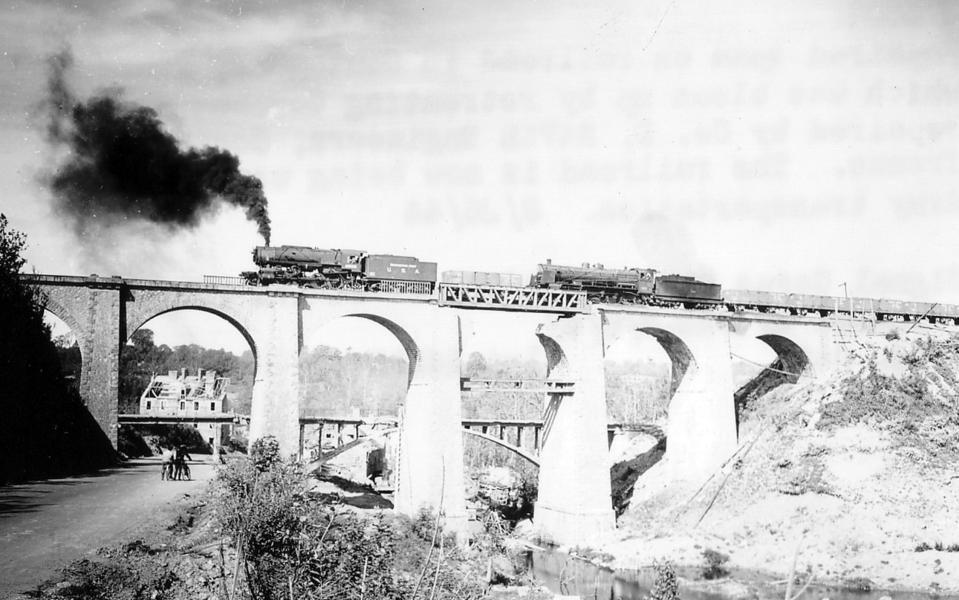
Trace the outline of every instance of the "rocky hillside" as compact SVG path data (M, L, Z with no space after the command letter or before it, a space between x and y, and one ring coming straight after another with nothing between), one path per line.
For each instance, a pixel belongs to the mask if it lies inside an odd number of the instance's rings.
M827 378L786 385L748 403L741 428L739 454L707 482L670 482L668 463L659 463L637 481L630 507L620 520L619 539L604 549L617 557L616 567L635 568L666 557L679 564L702 565L704 549L712 549L730 556L727 566L789 574L794 562L798 573L812 573L819 582L842 582L859 587L959 592L959 336L941 332L902 339L895 333L873 339L852 351L838 370Z

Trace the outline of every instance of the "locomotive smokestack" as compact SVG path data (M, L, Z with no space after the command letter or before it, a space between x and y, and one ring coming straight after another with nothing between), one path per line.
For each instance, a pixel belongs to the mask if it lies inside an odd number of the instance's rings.
M75 98L66 81L66 75L74 60L68 50L49 58L50 73L45 104L47 115L47 139L53 146L69 150L65 159L44 177L44 182L53 193L60 208L74 219L80 230L93 223L142 219L176 228L180 226L194 227L222 202L243 208L248 219L255 222L268 246L270 239L270 220L261 181L257 178L240 173L238 157L228 151L213 147L181 149L179 141L167 132L154 109L124 101L120 90L101 93L81 102Z

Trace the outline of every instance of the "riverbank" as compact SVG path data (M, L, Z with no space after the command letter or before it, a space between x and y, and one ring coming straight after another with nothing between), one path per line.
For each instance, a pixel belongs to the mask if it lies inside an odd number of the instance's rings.
M703 481L675 481L667 461L658 463L637 481L628 511L620 518L615 538L596 549L614 556L606 564L617 569L637 569L664 560L690 567L705 567L704 551L710 550L728 558L720 562L725 569L768 573L781 580L794 570L803 581L811 575L819 582L852 587L959 595L959 416L957 338L881 339L859 348L831 378L783 386L760 398L745 414L740 428L741 454L703 486Z

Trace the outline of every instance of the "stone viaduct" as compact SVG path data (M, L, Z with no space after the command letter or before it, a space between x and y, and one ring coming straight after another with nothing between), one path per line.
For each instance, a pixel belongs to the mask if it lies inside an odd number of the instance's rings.
M256 360L250 427L251 440L272 433L287 454L299 451L298 373L304 313L309 310L312 321L327 322L345 316L363 318L381 325L399 340L409 359L408 391L401 415L399 460L394 503L398 511L411 515L423 505L441 507L451 528L466 525L462 447L460 311L470 309L445 305L437 298L412 295L303 289L283 286L261 287L114 278L37 275L23 277L39 286L47 297L47 309L71 327L79 342L82 358L81 393L89 410L115 444L117 432L119 352L131 334L153 317L176 310L193 309L212 313L231 323L247 339ZM737 336L761 340L776 352L784 371L802 376L823 375L832 368L834 350L829 320L764 314L674 310L622 305L595 305L574 314L551 315L546 311L536 332L547 356L548 380L573 383L573 393L546 393L540 458L539 497L535 510L537 529L561 543L585 543L615 528L608 465L604 353L620 337L647 334L657 340L672 361L672 400L669 408L667 462L674 478L697 478L712 471L736 450L737 442L729 341Z

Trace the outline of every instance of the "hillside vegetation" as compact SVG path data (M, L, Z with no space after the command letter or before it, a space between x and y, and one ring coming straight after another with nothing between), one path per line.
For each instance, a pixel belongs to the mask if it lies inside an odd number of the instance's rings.
M43 477L72 474L106 465L114 459L109 441L87 411L75 389L69 385L62 372L49 328L43 321L43 297L37 290L20 282L19 273L24 264L22 252L26 244L26 238L10 226L4 216L0 213L0 307L0 396L0 408L4 412L0 424L0 483Z
M814 575L817 581L843 582L857 587L925 589L934 592L959 590L959 376L959 336L941 333L900 339L896 333L874 339L851 352L838 370L829 377L781 387L752 402L743 415L738 458L706 483L670 481L668 464L662 462L637 482L631 506L620 521L620 539L608 547L621 568L634 568L664 557L689 565L702 564L704 549L728 554L729 565L789 574L795 559L799 573Z

